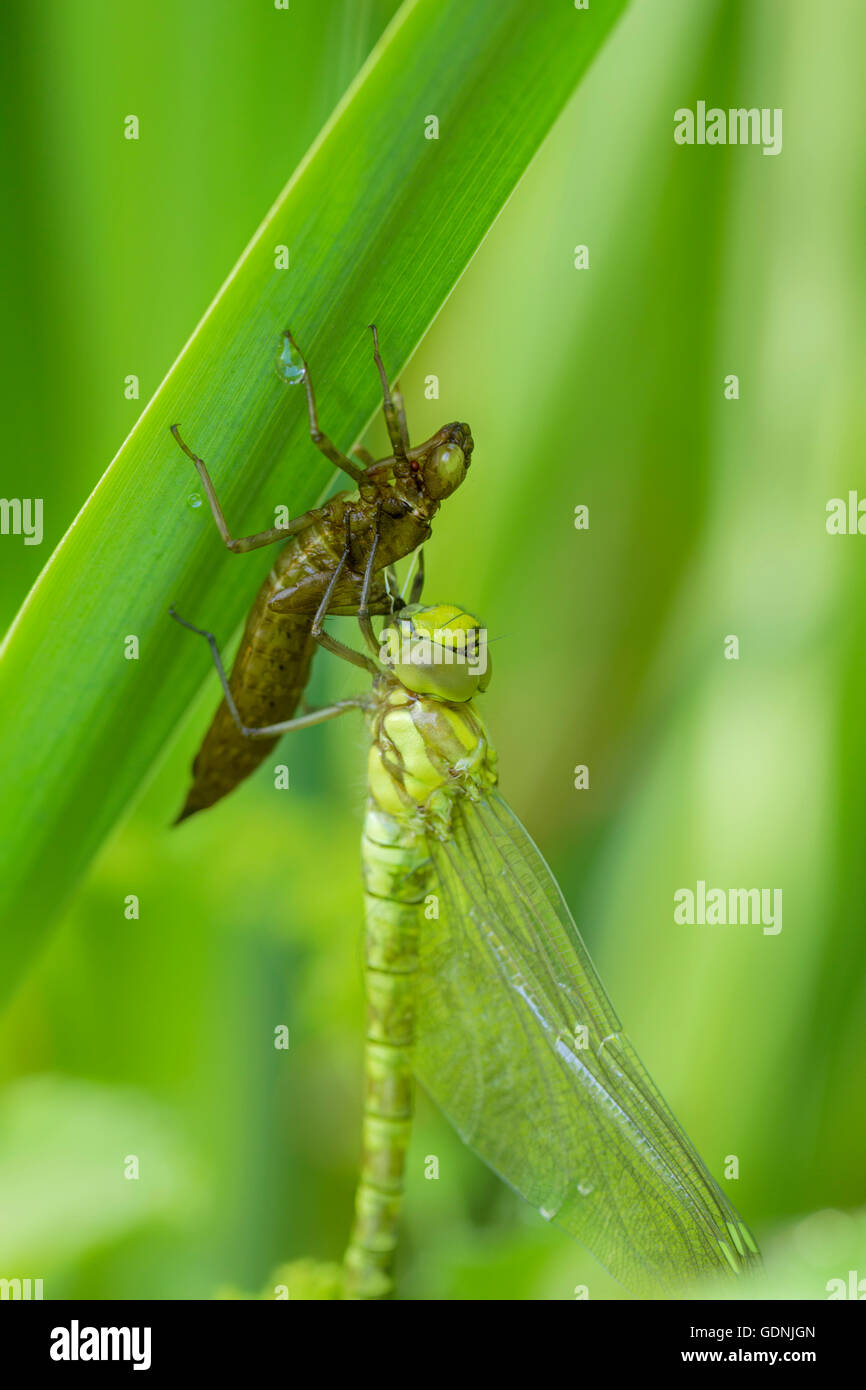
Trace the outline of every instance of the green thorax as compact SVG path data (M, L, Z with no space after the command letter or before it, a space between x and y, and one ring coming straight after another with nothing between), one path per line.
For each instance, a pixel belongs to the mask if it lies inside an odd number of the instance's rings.
M495 787L497 754L489 742L484 724L472 701L457 703L411 692L392 677L382 677L378 683L377 698L367 714L372 737L368 765L368 785L372 799L384 811L416 829L443 839L448 837L454 800L462 796L476 801Z

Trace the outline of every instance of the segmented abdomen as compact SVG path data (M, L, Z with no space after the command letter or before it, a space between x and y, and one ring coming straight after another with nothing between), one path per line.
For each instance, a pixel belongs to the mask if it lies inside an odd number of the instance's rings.
M342 515L334 501L320 509L316 521L288 541L278 555L273 568L262 585L249 614L229 682L240 717L248 729L285 721L293 717L306 685L316 644L310 635L315 605L310 612L276 612L268 605L277 592L328 574L338 559L329 540L340 531L337 523ZM193 780L176 824L223 798L258 767L279 740L248 739L240 733L224 701L220 703L193 764Z
M380 808L371 798L367 804L362 841L362 866L365 894L365 975L367 1006L365 1053L365 1089L360 1177L356 1195L355 1221L345 1263L348 1295L358 1298L383 1298L393 1289L393 1259L403 1187L403 1176L413 1108L412 1045L414 1039L418 938L431 867L426 840Z
M267 603L280 586L271 575L263 585L250 612L230 678L230 686L245 727L260 727L292 718L305 688L316 643L310 636L311 619L306 616L274 613ZM279 739L255 740L242 736L223 700L220 704L193 764L193 780L177 822L214 804L250 775L272 750Z

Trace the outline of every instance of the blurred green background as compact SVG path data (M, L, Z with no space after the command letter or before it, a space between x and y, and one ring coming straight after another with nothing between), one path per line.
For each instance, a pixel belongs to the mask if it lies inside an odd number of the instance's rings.
M866 677L862 540L826 534L825 503L860 485L864 447L864 8L856 1L635 0L403 376L410 427L418 439L454 417L470 421L478 447L468 482L439 518L428 554L428 596L463 603L484 616L496 640L494 679L483 708L501 757L502 790L550 860L627 1030L716 1177L736 1154L741 1177L723 1184L764 1245L781 1292L818 1298L862 1251L863 1223L839 1214L866 1204L866 936L862 928ZM359 1129L362 1002L358 841L363 796L363 730L349 720L298 734L281 746L292 789L276 792L266 769L219 807L172 832L192 757L217 699L212 677L135 807L104 848L48 950L0 1023L0 1275L43 1277L46 1297L197 1297L265 1287L276 1264L305 1255L338 1259L349 1227ZM1 537L3 622L10 618L257 224L394 11L392 3L292 0L290 16L235 0L168 0L120 9L103 0L67 7L35 2L6 7L0 95L14 139L4 146L3 183L17 215L4 224L4 494L45 498L45 544ZM520 1203L465 1149L422 1096L410 1158L400 1292L409 1299L569 1299L579 1283L596 1299L622 1295L592 1258ZM784 152L674 145L673 111L702 99L711 105L784 108ZM784 889L784 930L675 926L672 894L696 883ZM352 688L352 674L318 659L315 699ZM127 113L147 124L148 137L133 145L118 137ZM124 377L140 375L142 403L124 400ZM590 790L574 790L574 765L589 764ZM739 636L740 661L723 659L726 635ZM726 374L739 375L740 400L724 399ZM139 1157L139 1181L123 1180L125 1156ZM277 1024L291 1031L288 1053L272 1046ZM590 507L589 531L573 528L578 503ZM574 269L575 245L589 246L589 270ZM428 1154L440 1157L439 1181L423 1178ZM124 918L129 893L140 896L140 919ZM206 656L190 637L190 658L207 674ZM423 396L429 375L439 377L440 400Z

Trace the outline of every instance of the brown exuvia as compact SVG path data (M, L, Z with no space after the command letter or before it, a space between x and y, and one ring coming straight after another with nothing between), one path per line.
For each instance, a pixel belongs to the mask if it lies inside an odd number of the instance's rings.
M313 443L356 482L356 491L342 492L284 526L238 539L230 534L204 462L183 442L175 424L171 433L196 466L224 544L237 553L282 541L283 546L251 609L229 681L239 716L245 727L256 728L282 722L293 716L308 680L315 645L333 643L322 627L326 614L357 615L368 623L370 614L390 612L394 602L383 571L421 546L431 535L431 522L443 500L461 484L469 464L474 444L467 424L450 422L420 446L410 446L400 389L390 390L373 326L374 359L379 372L392 455L377 461L356 449L363 467L341 452L319 428L314 393L307 368L288 329L284 338L301 363ZM217 802L254 771L278 740L246 738L224 700L220 703L193 764L193 780L176 823Z

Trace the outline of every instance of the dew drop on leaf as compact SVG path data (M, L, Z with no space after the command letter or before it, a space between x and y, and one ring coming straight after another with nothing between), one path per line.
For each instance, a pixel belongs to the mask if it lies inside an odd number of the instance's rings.
M284 335L281 343L281 347L275 361L277 375L289 385L296 385L303 381L306 374L305 368L298 354L290 343L288 336Z

